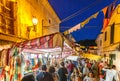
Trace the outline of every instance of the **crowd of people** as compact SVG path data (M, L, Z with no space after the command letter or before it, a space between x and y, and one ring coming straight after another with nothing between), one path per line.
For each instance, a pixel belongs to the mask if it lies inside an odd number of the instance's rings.
M116 66L114 65L110 65L106 62L100 61L99 62L83 58L82 58L77 61L73 61L69 60L65 61L62 61L58 64L56 64L56 63L48 67L49 66L43 65L42 65L36 74L37 75L30 74L26 76L23 77L22 81L120 81L119 73L116 69Z

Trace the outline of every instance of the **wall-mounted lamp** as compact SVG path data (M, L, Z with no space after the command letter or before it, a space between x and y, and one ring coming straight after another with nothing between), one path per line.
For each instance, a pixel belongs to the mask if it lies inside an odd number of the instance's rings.
M36 27L38 23L38 19L35 17L33 17L32 20L33 25L32 26L28 26L27 29L28 32L32 31L31 30L32 27L34 32L35 31L36 33L37 28Z
M37 31L37 27L36 29L38 23L38 19L35 17L32 18L32 24L34 25L30 26L27 26L28 38L30 38L30 35L29 37L31 29L36 32Z
M33 25L37 25L38 23L38 19L35 17L33 17L32 21Z

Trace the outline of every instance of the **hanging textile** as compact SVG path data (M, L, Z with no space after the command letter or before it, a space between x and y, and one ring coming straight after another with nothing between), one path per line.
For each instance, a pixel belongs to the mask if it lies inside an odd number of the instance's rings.
M84 28L85 24L89 23L90 20L97 17L98 15L98 11L97 13L91 16L84 21L80 23L82 28L83 26Z
M115 9L115 2L111 4L107 7L106 7L102 10L104 14L104 18L103 27L102 31L106 30L105 29L108 25L113 12Z
M9 59L9 52L8 54L9 50L10 49L5 49L1 51L0 52L0 67L4 67L8 65Z

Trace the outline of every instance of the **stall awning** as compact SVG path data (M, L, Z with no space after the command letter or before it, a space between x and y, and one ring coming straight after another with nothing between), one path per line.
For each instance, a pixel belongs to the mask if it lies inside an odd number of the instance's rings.
M51 5L60 19L61 20L60 27L60 32L63 32L78 24L86 19L92 15L99 11L103 8L112 3L114 0L48 0Z
M12 45L13 51L15 47L16 48L19 48L20 53L21 51L26 53L37 54L42 54L49 53L53 55L61 55L59 54L63 55L60 57L65 57L69 55L74 53L75 52L73 48L74 48L74 46L72 42L70 41L60 33L59 32L55 33L41 37L40 37L26 41L18 43Z
M61 47L62 48L63 47L63 43L66 42L68 44L70 44L68 45L72 48L74 46L68 39L64 37L61 33L57 32L58 33L55 33L41 37L40 37L26 41L14 44L13 43L13 47L16 47L26 49L45 49L52 48Z

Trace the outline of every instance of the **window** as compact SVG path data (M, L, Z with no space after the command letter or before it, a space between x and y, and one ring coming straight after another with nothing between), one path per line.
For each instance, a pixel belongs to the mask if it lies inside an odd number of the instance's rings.
M105 37L104 40L105 42L107 39L107 32L106 30L104 37Z
M3 33L10 34L14 35L14 27L13 14L13 8L12 10L13 6L12 8L13 4L13 3L8 0L0 0L0 32Z
M114 43L114 30L115 26L114 28L115 24L114 22L111 26L110 39L110 44Z

